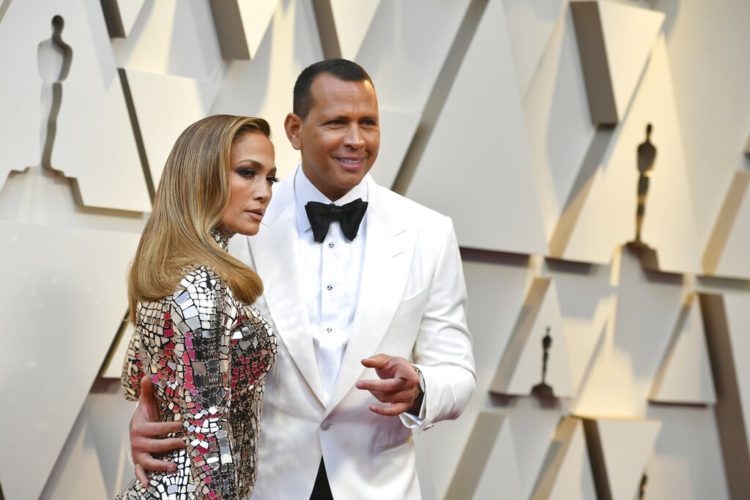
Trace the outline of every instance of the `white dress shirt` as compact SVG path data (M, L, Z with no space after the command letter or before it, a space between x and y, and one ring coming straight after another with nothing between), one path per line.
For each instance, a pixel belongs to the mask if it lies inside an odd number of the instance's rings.
M340 206L360 198L367 202L367 183L362 181L338 200L329 200L309 180L299 166L295 173L294 188L297 210L297 224L300 258L303 269L303 292L310 321L320 377L326 400L330 398L350 335L350 329L355 312L359 291L366 236L367 212L363 219L356 238L350 242L344 235L338 222L332 222L323 243L316 242L304 206L309 202L333 203Z

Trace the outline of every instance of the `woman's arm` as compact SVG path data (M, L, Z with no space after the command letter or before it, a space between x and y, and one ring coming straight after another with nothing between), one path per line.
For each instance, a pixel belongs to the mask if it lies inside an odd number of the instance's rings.
M181 284L186 288L172 297L170 311L171 329L165 328L163 350L170 353L176 364L174 383L166 382L165 396L176 395L180 405L179 412L182 419L192 471L196 498L204 498L212 494L219 498L236 498L235 469L230 437L231 428L228 421L230 392L230 334L224 323L223 304L227 298L226 285L216 275L204 269L191 272Z
M134 331L130 338L123 365L121 377L121 381L125 398L134 401L138 400L140 393L140 387L141 379L144 375L140 354L140 340L138 332Z

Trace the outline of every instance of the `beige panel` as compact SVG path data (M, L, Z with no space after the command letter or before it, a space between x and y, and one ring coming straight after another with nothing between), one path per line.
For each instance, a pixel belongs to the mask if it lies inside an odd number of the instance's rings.
M33 145L41 129L51 167L76 180L75 194L83 205L121 210L146 211L151 207L122 90L111 51L101 9L98 4L61 3L50 0L43 2L15 2L10 5L0 29L0 65L14 68L17 76L9 81L2 98L1 131L10 142L19 144L19 151L0 161L5 172L41 163L42 149ZM57 34L70 49L58 71L51 71L43 59L38 59L38 45L53 35L51 21L55 15L61 16L64 24ZM47 122L56 127L56 133L48 134ZM61 85L52 83L61 78ZM43 77L48 82L43 87ZM49 98L56 91L58 96Z
M700 268L699 247L680 133L664 39L660 38L653 50L652 57L625 121L616 129L599 167L594 175L590 192L563 254L564 258L579 261L607 263L616 244L635 239L636 201L638 177L636 150L645 140L645 127L652 122L654 129L650 139L658 150L650 179L642 237L644 242L657 251L659 268L671 272L698 272Z
M575 21L578 44L580 50L592 119L593 123L613 125L619 122L625 115L664 19L664 14L620 2L605 0L597 1L577 1L571 3ZM638 37L632 36L637 32Z
M464 250L462 254L470 304L468 311L468 327L472 331L477 377L477 388L463 416L455 421L441 423L429 431L418 435L417 448L418 468L425 497L444 498L462 454L455 452L463 449L471 434L476 416L485 409L489 384L498 364L532 278L528 257ZM525 461L541 460L546 449L547 434L542 431L538 443L536 438L514 444L527 451L529 442L534 443L529 458L524 450ZM522 485L533 480L536 470L524 462ZM514 434L525 431L524 424L539 421L533 416L524 419ZM555 412L550 425L554 428L559 413Z
M222 76L220 90L210 110L210 114L221 113L260 116L268 120L272 129L272 139L275 145L277 167L281 178L292 171L299 160L299 153L292 149L287 140L283 125L284 118L292 109L292 89L297 76L305 67L322 58L322 50L319 44L312 8L307 1L280 2L269 27L269 34L251 61L236 60L229 62Z
M209 2L184 2L176 0L148 1L139 16L133 30L127 38L118 38L111 41L118 67L147 72L176 75L199 79L209 79L221 73L224 64Z
M560 17L566 10L566 2L562 0L503 0L507 25L507 29L514 58L516 76L518 81L518 87L521 94L525 94L543 56L551 35Z
M563 321L563 329L566 337L572 384L576 395L580 389L603 345L605 333L614 319L615 294L610 284L611 267L568 262L546 259L544 273L549 275L554 279L558 293Z
M509 424L501 427L493 448L484 466L483 473L475 489L473 499L482 500L495 496L502 491L503 498L509 500L520 499L524 498L521 493L519 481L518 468L515 455L515 451L512 440L512 430Z
M588 448L591 454L591 462L597 494L597 498L617 500L631 500L637 496L642 478L650 458L653 454L656 441L662 425L661 421L636 419L609 419L597 418L584 420Z
M635 417L643 416L654 379L674 329L674 322L683 303L684 289L682 276L644 271L637 255L625 249L614 264L613 275L618 277L617 303L614 322L608 324L609 328L605 334L600 354L596 359L573 408L577 414L606 416Z
M703 2L688 2L680 0L658 0L652 5L667 14L669 61L675 87L675 98L684 140L688 178L701 246L705 246L718 217L729 186L736 171L748 170L748 157L742 154L750 129L750 91L747 54L743 47L750 47L750 2L743 0L728 0L707 11Z
M530 161L519 94L513 74L513 66L508 39L505 32L496 28L505 24L502 0L492 0L487 7L435 126L406 193L412 199L452 217L460 245L476 248L536 254L546 253L542 222Z
M540 277L533 282L522 311L491 386L493 392L507 394L527 395L532 393L532 388L542 384L543 356L543 341L548 329L551 340L548 356L545 384L550 387L556 397L569 397L574 394L568 357L569 347L564 329L557 290L554 281Z
M734 297L728 301L724 295L712 293L701 293L700 298L701 310L705 323L709 353L711 361L713 377L716 385L717 399L715 412L728 488L732 497L741 498L750 488L750 477L747 473L750 468L750 448L747 429L747 389L741 381L743 369L738 364L738 357L744 356L746 351L736 351L745 347L743 340L744 335L737 335L735 331L744 332L744 325L738 325L736 321L747 315L747 297Z
M564 417L560 424L550 446L545 465L535 486L531 499L535 500L560 499L558 500L577 499L584 500L596 498L587 449L581 420L573 417Z
M43 500L113 498L115 494L122 490L134 476L133 467L128 459L127 449L129 445L128 432L129 422L135 403L125 400L122 396L119 381L106 382L98 380L87 397L53 469L42 493L39 498Z
M645 500L664 500L705 499L726 500L730 498L727 488L723 466L716 421L712 408L704 407L681 407L660 405L649 407L648 418L660 420L663 424L656 443L654 453L647 467L647 481L645 487Z
M128 316L124 316L121 325L105 358L101 369L97 377L105 379L114 379L119 381L121 377L123 365L127 352L129 342L134 332L133 324L126 320Z
M347 0L329 0L340 49L340 56L346 59L355 60L363 43L380 4L382 0L361 0L354 2Z
M380 148L376 165L370 172L374 179L380 184L387 187L391 187L395 180L419 124L419 115L411 111L380 107L380 114L381 136Z
M585 189L592 171L598 167L598 161L590 158L596 150L594 141L596 130L590 119L586 95L581 74L579 58L571 12L567 9L555 25L546 50L524 98L523 106L527 127L533 168L537 181L537 187L546 236L549 243L549 255L561 257L577 215L576 210L585 195Z
M15 432L6 432L5 445L0 453L0 480L7 498L36 498L41 491L117 331L126 302L125 272L138 240L137 234L36 226L3 222L0 231L4 236L3 257L0 261L2 276L20 287L12 302L3 301L0 312L0 334L6 348L0 351L0 395L9 407L24 409L4 415L4 425Z
M139 235L149 215L137 212L126 212L89 208L78 205L71 193L70 181L39 167L32 167L21 173L15 173L10 176L0 191L0 219L25 224L72 227L109 231L126 232Z
M434 86L440 84L438 77L449 53L469 4L469 0L456 0L436 2L432 0L410 0L405 2L386 1L381 3L358 53L356 61L368 71L378 92L381 107L405 110L421 113Z
M504 499L521 499L517 468L507 418L500 413L492 411L482 411L478 415L445 498L466 499L474 498L479 500L491 497L502 490Z
M748 259L748 251L750 245L750 192L747 188L750 184L750 171L737 171L734 176L718 216L703 257L704 273L722 276L750 278L750 259Z
M558 400L559 405L553 406L543 405L535 398L525 397L513 398L506 403L511 427L513 431L513 439L522 490L523 498L530 498L540 476L545 468L550 454L550 447L554 440L561 420L570 414L570 410L567 405L565 399Z
M217 91L217 82L207 81L203 82L188 78L129 70L125 70L129 90L132 97L134 109L154 187L157 186L167 158L177 137L190 124L206 116Z
M117 38L123 38L129 36L146 1L144 0L102 0L101 3L107 26L110 37Z
M707 350L702 317L698 301L694 295L690 295L679 315L672 339L663 362L656 376L649 401L664 403L702 404L715 404L716 397Z
M222 54L225 59L250 59L254 58L280 0L211 0L210 5Z
M734 367L745 430L747 446L750 450L750 365L747 361L747 356L750 351L750 337L747 333L747 329L750 322L750 295L726 293L724 297L724 302Z

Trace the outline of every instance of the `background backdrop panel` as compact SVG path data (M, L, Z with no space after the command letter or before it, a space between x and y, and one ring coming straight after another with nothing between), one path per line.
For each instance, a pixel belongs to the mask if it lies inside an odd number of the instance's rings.
M711 6L674 0L525 1L511 0L330 0L288 0L191 2L176 0L72 0L68 2L7 0L0 2L0 63L7 78L0 96L0 224L6 239L0 247L0 266L11 283L1 314L0 393L6 403L6 445L0 451L0 481L5 498L111 498L133 475L125 454L132 403L121 400L118 378L123 346L133 331L125 326L125 276L165 159L177 135L191 122L212 113L260 115L271 123L281 177L293 171L300 154L289 146L282 124L291 107L293 81L305 66L325 56L344 55L361 63L372 77L379 96L382 131L380 156L372 174L379 182L452 216L461 245L477 365L477 388L463 417L416 436L418 467L425 499L486 498L501 492L509 498L591 498L605 494L626 498L731 498L748 492L750 376L743 361L750 300L750 197L747 192L750 157L746 153L750 120L750 66L746 64L750 3L734 0ZM641 241L635 244L639 182L643 209ZM592 82L608 104L602 116Z

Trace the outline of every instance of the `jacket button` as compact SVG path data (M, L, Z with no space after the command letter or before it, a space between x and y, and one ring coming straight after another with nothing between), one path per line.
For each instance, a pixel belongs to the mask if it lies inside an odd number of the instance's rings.
M329 420L325 420L321 423L321 427L323 431L327 430L331 427L331 423Z

